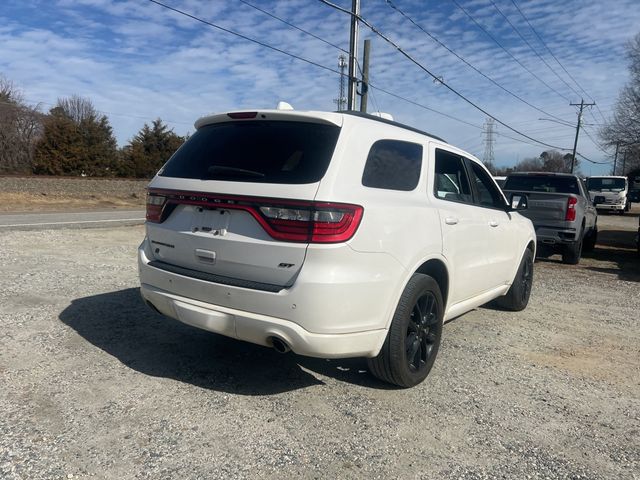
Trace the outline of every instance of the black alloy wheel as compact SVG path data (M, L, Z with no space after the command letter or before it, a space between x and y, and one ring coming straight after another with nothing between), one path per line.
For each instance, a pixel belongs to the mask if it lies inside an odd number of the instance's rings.
M436 299L433 293L429 291L417 299L413 307L409 321L407 325L407 330L405 342L406 360L410 371L414 373L424 369L429 363L429 359L434 353L434 346L438 339L438 333L436 328L440 321L438 317Z
M523 258L522 272L520 277L518 281L522 282L521 283L520 294L520 302L526 305L529 299L533 283L533 260L532 255L528 255Z
M367 360L369 369L374 376L386 382L405 388L414 386L422 382L428 375L435 361L440 344L442 332L444 311L444 303L439 285L433 278L427 275L416 273L411 277L402 294L397 306L384 343L378 355Z
M495 303L498 307L513 311L522 311L528 304L533 284L534 270L534 256L532 251L528 247L524 253L519 266L518 270L510 288L504 296L495 299Z

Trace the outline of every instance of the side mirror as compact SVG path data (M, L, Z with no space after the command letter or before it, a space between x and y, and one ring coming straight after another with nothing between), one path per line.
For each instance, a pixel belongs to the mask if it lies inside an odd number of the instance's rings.
M605 203L605 197L603 196L595 196L593 201L593 205L596 206L599 204Z
M528 197L523 194L511 194L510 199L510 209L515 211L526 210L528 207Z

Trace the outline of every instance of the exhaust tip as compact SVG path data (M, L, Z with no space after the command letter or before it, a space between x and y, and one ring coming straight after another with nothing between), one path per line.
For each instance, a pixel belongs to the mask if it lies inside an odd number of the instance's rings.
M271 342L273 346L274 349L278 352L284 354L290 351L291 349L287 343L281 339L277 337L271 337Z

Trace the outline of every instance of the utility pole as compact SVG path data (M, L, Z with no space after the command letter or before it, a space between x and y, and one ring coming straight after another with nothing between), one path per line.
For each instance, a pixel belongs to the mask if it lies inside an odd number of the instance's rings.
M617 159L619 147L620 142L618 140L616 143L616 148L614 158L614 163L612 175L616 176L616 169Z
M591 103L585 104L583 99L581 99L581 103L579 104L570 103L571 106L580 106L580 110L578 115L578 119L575 138L573 150L571 166L570 173L573 173L575 162L576 156L576 152L578 140L582 117L583 109L586 106L592 106L596 103Z
M357 81L356 77L357 63L358 25L358 20L360 13L360 0L352 0L352 9L351 20L350 39L348 85L347 110L354 110L356 105L356 93Z
M337 111L344 111L346 106L345 87L345 76L344 72L347 65L346 58L344 55L340 55L338 60L338 66L340 70L339 89L339 97L333 101L337 104Z
M360 111L364 113L368 112L367 111L369 74L369 67L370 49L371 43L369 39L364 40L363 61L363 65L361 91Z

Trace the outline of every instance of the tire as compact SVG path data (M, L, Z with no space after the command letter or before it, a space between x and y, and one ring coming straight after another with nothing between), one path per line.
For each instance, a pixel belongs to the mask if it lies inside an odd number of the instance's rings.
M374 376L383 381L405 388L411 387L420 383L426 378L434 363L440 344L442 331L444 308L441 291L437 283L432 277L421 274L414 274L405 288L395 311L386 339L378 356L367 360L369 369Z
M573 243L564 246L562 253L562 263L568 264L575 265L579 263L581 257L584 238L583 231L581 231L580 235L578 240Z
M511 286L506 295L497 298L495 302L499 307L513 311L521 311L528 305L533 281L533 254L531 250L527 248L521 260L518 270Z
M598 232L597 226L594 226L594 227L589 233L586 237L583 244L583 250L586 251L590 252L594 250L597 242L597 238Z

